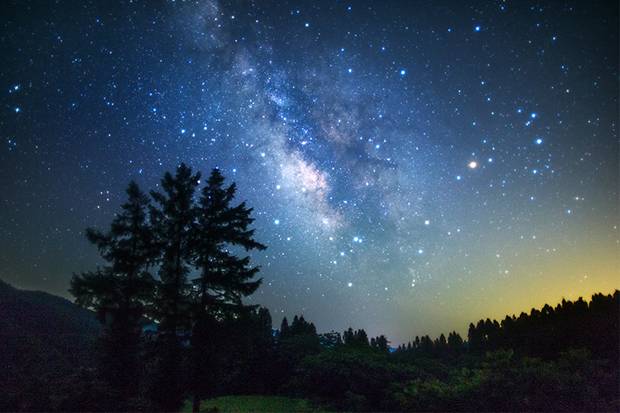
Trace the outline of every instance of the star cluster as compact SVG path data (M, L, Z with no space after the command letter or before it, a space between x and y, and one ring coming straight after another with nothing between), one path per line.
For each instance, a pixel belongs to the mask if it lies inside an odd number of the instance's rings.
M253 258L262 266L263 286L251 300L269 307L277 323L281 316L302 313L322 330L364 327L372 334L387 334L395 344L416 335L464 328L474 318L517 312L542 303L618 287L618 5L613 3L490 1L476 2L428 1L395 2L179 1L143 1L63 3L7 2L3 5L0 44L4 62L0 72L0 181L2 188L0 230L0 277L21 287L38 288L65 295L71 273L92 268L100 261L83 236L85 226L106 226L120 204L126 183L134 178L145 188L155 187L163 172L183 162L206 173L215 166L239 186L239 197L254 207L258 239L270 247Z

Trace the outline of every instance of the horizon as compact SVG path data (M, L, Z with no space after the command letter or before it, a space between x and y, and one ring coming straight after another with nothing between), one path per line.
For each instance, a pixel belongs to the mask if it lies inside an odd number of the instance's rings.
M469 322L527 312L534 308L620 289L618 93L618 4L447 2L280 2L240 3L212 0L203 2L119 3L66 8L63 4L3 3L4 25L0 45L5 61L0 74L2 140L0 155L3 212L0 221L0 278L19 289L38 290L71 299L68 289L72 274L94 269L102 260L83 234L86 227L107 228L124 199L124 188L133 179L146 191L156 188L163 174L183 162L206 176L212 168L220 168L228 183L237 183L236 202L246 201L253 210L255 237L269 249L250 253L264 283L248 301L269 308L276 328L283 316L303 315L322 332L359 328L401 344L420 334L435 337L455 330L465 337Z
M493 316L482 316L472 320L462 329L456 329L441 332L436 335L420 332L405 340L397 343L391 340L389 336L386 336L389 347L395 349L401 345L405 345L409 342L413 341L416 337L428 336L432 339L436 339L441 335L447 336L450 333L455 332L459 334L466 343L468 340L468 328L470 323L475 325L479 321L490 319L490 320L500 322L507 317L513 318L517 318L523 313L529 316L532 310L541 310L545 305L549 305L554 309L564 301L570 301L574 302L581 299L589 304L594 294L601 294L605 296L612 296L620 290L616 289L608 293L601 291L594 292L586 296L580 296L573 298L567 297L563 297L555 302L549 302L511 313L507 313L499 317ZM42 290L33 290L20 288L5 281L0 278L0 283L3 283L12 288L26 292L45 293L60 298L65 299L71 303L75 304L71 296L66 296L58 295ZM279 320L272 320L272 331L280 331L280 325L285 317L291 321L295 316L303 317L308 323L314 323L302 314L285 315ZM350 325L340 330L328 330L324 331L318 330L317 333L322 334L334 332L341 333L345 331L349 328L356 330L360 329L365 330L364 326L354 326ZM385 335L380 332L373 334L369 334L369 337L377 337L381 335ZM85 311L91 311L86 308Z

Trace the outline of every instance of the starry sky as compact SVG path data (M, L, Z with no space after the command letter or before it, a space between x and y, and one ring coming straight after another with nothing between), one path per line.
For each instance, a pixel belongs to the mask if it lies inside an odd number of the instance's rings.
M500 317L546 303L619 288L618 2L440 1L112 1L6 1L0 7L0 278L22 288L38 289L65 296L72 273L92 269L101 261L84 236L86 226L106 228L124 197L124 187L133 178L146 189L155 188L163 172L183 162L206 173L215 166L239 186L238 196L255 208L257 238L270 248L254 255L265 283L250 301L268 306L277 324L282 316L302 313L322 331L363 326L371 335L386 334L395 345L420 333L434 335L454 329L464 333L469 322L484 317Z

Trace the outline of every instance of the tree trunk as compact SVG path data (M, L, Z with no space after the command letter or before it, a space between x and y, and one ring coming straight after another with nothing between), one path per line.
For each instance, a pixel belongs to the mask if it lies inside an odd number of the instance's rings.
M198 413L200 408L200 399L198 395L196 394L193 395L192 412L194 413Z

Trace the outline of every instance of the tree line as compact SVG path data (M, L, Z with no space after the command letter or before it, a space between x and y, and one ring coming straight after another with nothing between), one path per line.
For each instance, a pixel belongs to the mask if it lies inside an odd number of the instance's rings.
M423 335L393 349L385 336L369 337L363 329L321 333L301 315L283 319L278 329L273 329L271 314L264 307L244 305L243 300L260 286L259 268L252 264L247 252L266 248L254 238L252 209L242 202L235 205L236 184L226 185L220 170L214 169L201 190L200 174L182 163L173 174L165 173L158 191L146 194L133 182L127 187L127 199L105 233L90 228L85 235L98 249L106 265L93 271L74 275L70 290L79 305L94 310L104 329L98 347L98 363L90 397L78 399L80 409L114 411L177 411L189 397L193 411L198 411L201 399L228 394L281 394L308 398L338 410L447 410L504 409L546 410L548 400L534 388L518 387L530 382L547 383L557 394L553 410L566 410L566 406L588 410L594 404L605 407L618 394L606 388L618 377L613 367L618 358L618 325L619 291L609 295L595 294L589 303L583 300L569 301L496 321L487 319L470 325L466 341L456 331L433 339ZM581 382L571 378L579 370ZM156 325L154 333L145 327ZM595 355L598 365L589 358Z
M541 309L531 309L530 313L521 312L519 316L507 316L502 320L481 319L476 323L470 323L466 341L456 332L451 332L446 339L443 333L433 341L428 335L416 338L412 341L397 347L396 352L406 354L420 354L430 356L448 356L462 353L481 354L504 349L513 349L518 355L548 358L556 356L561 352L571 348L587 348L594 353L610 359L620 358L617 336L612 333L619 331L619 320L620 302L617 290L613 294L605 295L601 293L593 294L589 303L581 297L574 301L563 299L555 308L546 303Z

